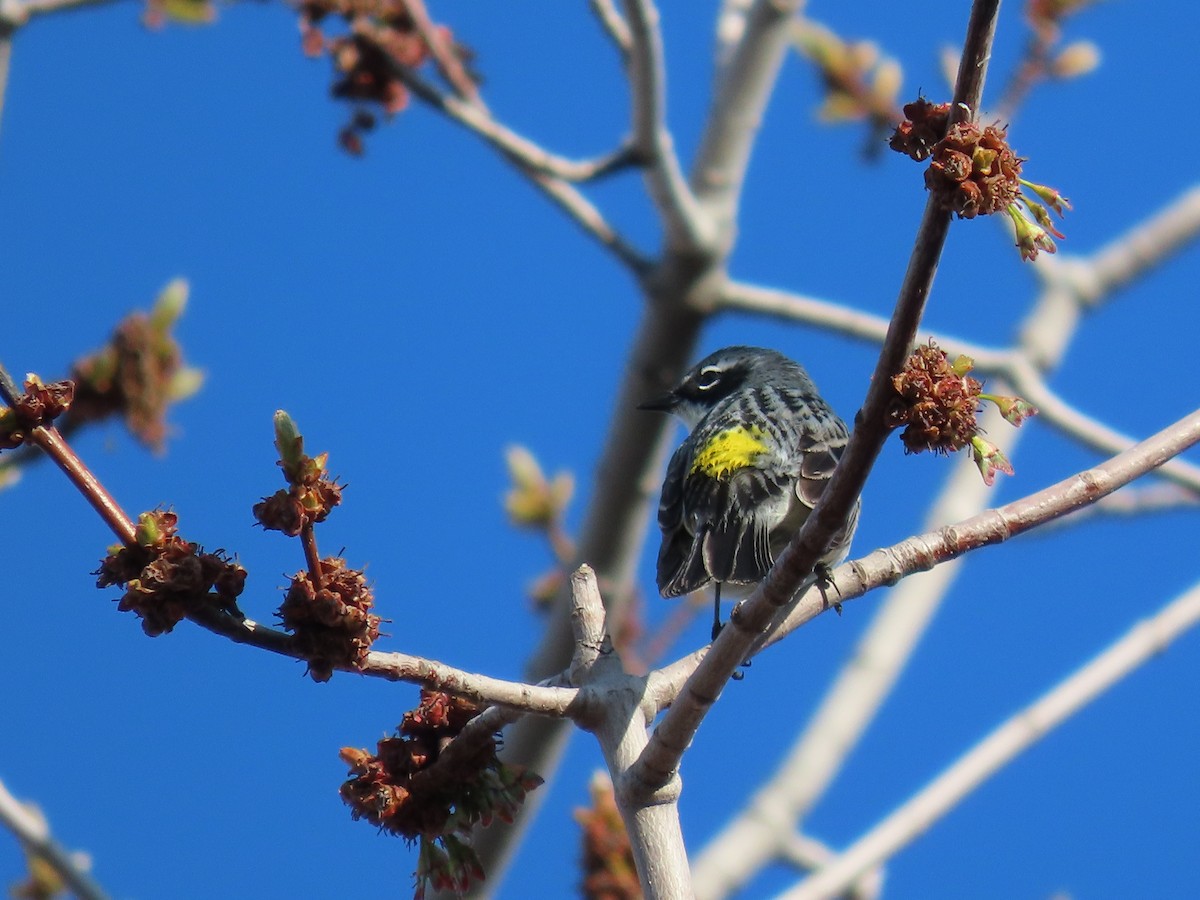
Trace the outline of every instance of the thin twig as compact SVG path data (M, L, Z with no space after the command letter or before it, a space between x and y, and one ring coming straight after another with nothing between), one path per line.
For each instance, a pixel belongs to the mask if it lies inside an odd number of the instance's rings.
M473 132L507 156L510 160L529 171L548 175L566 182L584 182L597 179L638 163L636 156L630 144L624 144L611 152L590 160L570 160L551 153L535 142L515 132L492 117L486 109L454 96L446 94L411 69L393 61L390 70L414 95L458 124Z
M1008 123L1013 120L1018 109L1034 86L1049 75L1050 52L1058 35L1048 29L1034 27L1029 37L1022 57L1001 93L1001 99L994 109L990 111L993 117L1002 122Z
M631 93L633 142L638 158L644 162L647 188L662 221L668 246L677 252L691 252L709 246L712 237L709 222L701 212L683 174L665 118L665 77L659 15L652 0L625 0L624 7L631 40L630 52L627 58L627 70Z
M71 853L54 840L43 818L30 812L8 790L4 784L0 782L0 822L16 836L29 854L38 857L49 865L79 900L107 900L108 895L84 868L73 858Z
M916 794L872 828L833 861L783 897L787 900L822 900L840 895L855 879L890 857L933 825L979 785L1075 713L1084 708L1135 669L1162 653L1173 641L1200 622L1200 583L1149 618L1139 622L1116 642L1027 707L1005 721Z
M31 430L29 440L43 451L55 462L121 542L127 546L136 543L136 529L133 522L107 490L90 471L54 426L37 426ZM11 407L23 393L6 369L0 364L0 398Z
M647 258L612 227L597 208L563 176L569 175L579 180L598 177L634 163L633 156L625 147L597 160L575 163L557 158L496 122L487 113L459 98L443 94L409 68L394 63L390 71L417 97L494 146L538 187L561 207L583 230L608 249L625 265L636 273L643 273L650 267Z
M401 681L450 692L480 703L499 704L521 711L550 716L565 716L577 692L571 687L546 687L528 683L507 681L465 671L434 660L398 652L371 651L361 669L342 666L338 671L395 681ZM305 657L297 650L289 634L269 627L250 619L242 619L206 605L187 616L196 624L235 642L303 661Z
M632 47L632 38L628 24L616 8L612 0L589 0L589 5L593 13L601 23L610 38L620 51L623 58L628 58Z
M299 535L310 580L314 591L320 591L325 584L322 565L313 524L310 520L305 519Z
M477 85L464 68L444 30L435 25L430 18L422 0L404 0L404 4L418 32L433 58L438 70L459 96L486 113L486 107L478 91Z

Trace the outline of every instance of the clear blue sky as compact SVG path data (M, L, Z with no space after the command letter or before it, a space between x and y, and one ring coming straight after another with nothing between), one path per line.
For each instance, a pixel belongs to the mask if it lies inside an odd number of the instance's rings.
M420 107L373 134L363 160L344 156L334 140L346 111L328 99L329 64L302 57L293 16L277 4L228 7L215 28L144 31L136 4L120 3L37 22L17 35L0 139L0 358L13 371L56 375L177 274L192 280L192 303L179 331L191 361L209 373L203 394L175 410L169 454L153 458L113 425L82 437L78 448L129 511L173 504L188 538L235 552L251 573L243 608L268 621L301 557L296 543L253 527L250 505L280 485L271 444L271 412L285 407L350 488L319 539L369 571L392 636L383 644L498 676L516 678L541 629L522 590L549 562L541 543L505 525L503 447L527 443L550 469L573 469L584 501L641 298L624 273L474 138ZM118 897L404 896L413 862L402 844L350 819L338 796L341 745L371 747L415 702L416 688L342 675L314 686L297 663L238 647L188 626L150 641L89 575L112 538L61 478L41 466L3 497L5 684L0 776L14 793L42 804L62 842L93 854L98 878ZM898 857L888 871L889 897L1183 896L1193 890L1200 821L1200 635L1190 635L1000 775ZM1142 521L1100 521L976 554L889 704L810 823L812 834L837 846L852 839L1002 719L1193 581L1197 517L1174 512ZM1194 180L1197 9L1192 3L1106 3L1069 24L1068 36L1099 42L1106 60L1093 76L1038 92L1010 132L1032 178L1060 186L1075 202L1062 249L1086 254L1164 204ZM886 313L894 300L924 199L918 166L892 154L864 165L860 127L816 128L817 79L793 57L779 82L748 184L734 274ZM628 128L618 59L581 4L436 4L477 56L490 106L511 125L569 156L605 152ZM1129 432L1145 436L1196 407L1199 252L1192 247L1085 323L1054 385L1072 402ZM760 660L714 711L685 761L684 832L695 850L775 763L878 603L871 597L823 618ZM956 224L931 302L930 327L1002 345L1033 297L1034 281L989 222ZM968 3L927 16L904 4L815 4L811 11L849 36L874 36L906 64L905 96L943 94L935 53L962 38ZM592 739L579 734L502 896L567 896L574 891L578 848L570 815L600 758ZM849 419L866 388L873 350L809 330L729 315L706 331L706 350L734 342L773 345L804 362L833 404ZM693 151L708 93L712 4L664 4L670 119L685 157ZM868 487L856 549L863 553L912 534L948 463L905 456L890 443ZM1035 422L997 496L1002 501L1057 480L1097 459ZM633 239L652 251L658 238L635 175L603 184L593 196ZM1018 3L1003 12L993 85L1025 39ZM0 878L16 878L21 864L13 842L0 837ZM698 622L676 650L704 643L706 626ZM753 885L751 897L787 883L778 873ZM659 622L670 606L650 595L647 616ZM648 549L642 586L653 593Z

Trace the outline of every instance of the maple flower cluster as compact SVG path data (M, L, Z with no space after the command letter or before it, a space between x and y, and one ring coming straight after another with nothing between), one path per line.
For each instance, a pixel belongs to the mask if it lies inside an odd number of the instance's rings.
M243 589L247 572L220 551L206 554L199 545L186 541L177 534L177 516L173 512L158 510L140 514L133 546L111 546L97 573L97 587L120 586L126 588L117 609L136 613L142 621L143 632L152 637L168 633L187 615L207 606L241 617L236 601Z
M24 381L24 394L16 399L12 406L0 411L0 450L13 449L28 441L34 429L40 426L48 425L70 408L74 394L74 384L69 381L61 381L45 384L31 372Z
M907 453L932 452L946 454L970 447L986 484L991 485L997 472L1013 475L1012 467L1000 449L980 435L977 422L980 400L994 402L1006 420L1015 427L1037 412L1033 406L1020 398L983 394L981 382L968 374L974 366L970 357L960 356L951 362L944 351L930 342L913 350L903 370L891 380L897 396L889 412L889 425L904 429L900 435Z
M429 46L404 0L307 0L298 4L302 47L306 55L314 58L328 53L337 74L331 90L334 97L349 101L355 106L350 120L340 133L339 142L347 152L358 156L364 152L364 136L376 126L376 118L370 107L376 106L389 118L407 108L411 91L403 83L402 71L418 69L430 56ZM455 42L447 26L437 25L435 29L439 37L462 62L470 59L470 51ZM329 35L322 28L332 19L340 19L347 30L343 34Z
M943 209L966 219L1003 212L1013 221L1019 251L1023 259L1032 260L1042 251L1053 253L1058 249L1050 234L1061 239L1064 235L1055 227L1047 206L1061 216L1070 207L1067 199L1054 189L1022 179L1021 172L1025 160L1017 156L1007 142L1007 131L994 125L982 127L973 122L960 122L950 126L950 103L934 104L922 98L904 106L905 121L898 126L889 143L892 149L918 161L930 160L925 176L926 186ZM1034 221L1028 218L1022 206L1032 214Z
M422 689L420 706L405 714L396 736L379 740L375 754L363 749L343 748L339 756L350 766L350 777L339 790L354 819L364 819L385 831L420 843L416 897L422 897L427 884L435 890L464 891L483 876L482 867L469 842L469 831L477 823L488 825L495 817L510 823L528 792L543 783L540 777L521 768L502 763L497 756L498 742L494 735L466 738L467 743L451 742L480 711L473 703L453 695Z
M293 576L284 600L276 614L284 627L293 633L293 645L307 662L309 675L316 682L328 681L336 668L363 668L373 642L379 638L382 619L370 611L374 604L373 594L362 571L349 568L343 558L331 557L320 561L320 583L315 586L309 573L302 571Z
M172 328L181 315L186 304L188 289L186 282L176 279L164 289L150 312L133 312L117 325L107 345L74 363L70 377L76 384L75 401L63 427L70 429L115 415L122 416L127 427L141 443L156 451L162 450L167 434L165 416L170 403L184 398L199 388L202 376L199 371L185 367L181 349L172 333Z

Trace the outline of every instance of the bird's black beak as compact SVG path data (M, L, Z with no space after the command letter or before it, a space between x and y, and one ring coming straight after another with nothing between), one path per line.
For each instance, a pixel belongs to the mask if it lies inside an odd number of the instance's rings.
M672 412L678 404L680 399L673 390L657 398L639 404L637 408L641 410L665 412Z

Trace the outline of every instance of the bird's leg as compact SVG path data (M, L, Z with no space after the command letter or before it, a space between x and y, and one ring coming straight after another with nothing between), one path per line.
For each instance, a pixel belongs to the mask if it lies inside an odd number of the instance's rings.
M816 563L813 572L816 578L816 583L822 595L823 602L826 607L831 606L839 616L843 615L841 603L837 601L830 603L826 590L831 586L837 593L839 598L842 596L840 590L833 580L831 567L824 563Z
M711 639L715 641L723 629L724 625L721 621L720 612L720 596L721 582L714 582L714 618L711 635ZM733 680L739 681L744 678L744 673L740 671L735 671L731 676ZM751 659L745 659L742 664L743 668L751 666Z
M719 635L723 627L720 615L720 600L721 582L715 582L714 587L714 617L711 635L711 640L715 641Z

